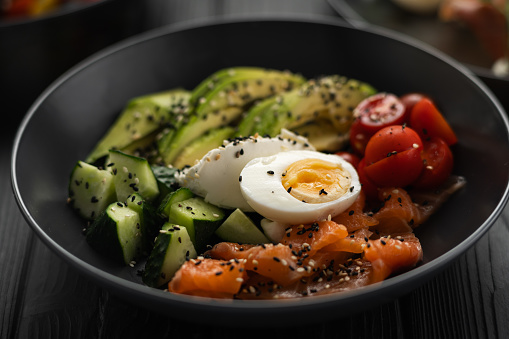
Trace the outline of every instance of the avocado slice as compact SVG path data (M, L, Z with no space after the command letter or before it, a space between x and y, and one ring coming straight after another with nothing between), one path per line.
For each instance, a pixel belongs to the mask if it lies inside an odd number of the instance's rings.
M182 168L185 166L193 166L197 160L199 160L212 149L223 145L224 140L228 139L233 136L235 131L233 127L228 126L221 128L212 130L196 139L183 149L173 163L173 167L178 168Z
M194 115L190 118L187 124L183 125L178 129L172 129L159 140L158 146L159 154L163 163L175 166L174 163L177 158L185 148L192 142L210 130L225 126L240 116L242 112L242 108L236 107L228 107L215 114L211 114L207 115L202 118Z
M293 131L297 134L302 136L308 139L309 143L313 145L317 151L326 152L334 152L345 147L349 140L349 133L342 133L338 132L328 119L318 118L294 129Z
M151 143L151 139L155 138L158 131L162 130L164 126L172 123L173 121L182 120L182 116L187 115L190 92L179 88L143 96L132 99L126 106L120 115L103 137L87 157L85 162L92 163L107 155L110 149L125 150L129 149L134 144L138 143L143 140L142 144L146 145Z
M347 134L353 119L353 110L361 100L377 92L374 88L369 84L337 75L333 75L316 79L310 80L298 88L268 99L270 102L262 102L252 108L240 123L238 135L251 135L256 134L274 136L278 134L283 127L292 130L318 118L327 118L338 133Z
M167 133L159 142L158 149L165 164L172 164L186 146L194 140L208 131L217 128L228 125L239 119L243 113L256 101L292 89L306 81L302 76L290 72L251 67L238 67L219 71L211 75L196 87L191 94L190 102L193 109L192 115L186 123Z

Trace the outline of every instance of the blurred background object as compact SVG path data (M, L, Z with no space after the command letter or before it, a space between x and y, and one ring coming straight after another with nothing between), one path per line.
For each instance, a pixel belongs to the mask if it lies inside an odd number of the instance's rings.
M354 26L358 27L367 23L399 32L422 41L456 59L468 68L484 82L498 98L506 111L509 111L509 35L508 31L509 9L509 1L505 0L328 0L329 4L344 18Z

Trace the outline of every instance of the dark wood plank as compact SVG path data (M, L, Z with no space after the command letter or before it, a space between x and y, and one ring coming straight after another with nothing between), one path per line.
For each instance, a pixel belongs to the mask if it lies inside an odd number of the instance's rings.
M24 282L24 277L26 273L26 253L33 238L33 234L23 219L14 200L10 182L10 158L12 142L17 121L8 124L1 135L0 162L0 282L0 325L0 338L8 338L12 336L14 327L11 325L16 323L21 310Z

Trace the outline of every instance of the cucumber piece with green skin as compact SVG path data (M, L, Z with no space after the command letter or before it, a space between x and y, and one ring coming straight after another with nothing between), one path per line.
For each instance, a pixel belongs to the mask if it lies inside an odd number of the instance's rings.
M110 149L124 149L133 143L151 134L155 136L155 132L163 129L164 126L171 123L180 117L188 114L188 105L190 96L190 92L182 89L174 89L164 92L151 94L132 99L127 105L113 124L87 157L85 162L92 163L107 155Z
M109 205L106 209L88 228L86 232L86 240L93 249L116 262L128 265L140 255L142 246L142 235L140 227L140 217L138 213L132 209L119 202L116 202Z
M151 203L147 201L138 193L134 193L128 197L124 203L127 207L137 212L140 218L140 228L143 240L142 241L142 250L145 252L150 252L154 244L154 239L158 234L165 221L164 217L158 213L156 208Z
M176 183L175 174L177 170L176 168L171 168L166 166L152 165L152 172L153 172L157 182L159 191L159 196L154 202L154 206L159 206L165 197L170 193L175 191L179 187Z
M196 139L183 149L173 163L173 166L177 168L182 168L185 166L193 166L197 160L200 160L204 156L212 149L221 146L225 140L233 136L235 130L231 127L224 127L209 131L208 133Z
M256 244L269 243L270 241L246 214L239 209L237 209L231 213L216 231L215 234L224 241L230 242L234 242L242 244Z
M180 226L169 223L166 223L157 237L154 246L146 263L142 277L142 281L147 285L151 287L160 287L169 282L177 271L186 260L198 257L197 253L185 227Z
M204 199L200 197L195 197L179 202L175 202L170 209L169 222L177 224L186 227L187 230L196 250L200 253L204 250L217 229L223 221L225 216L224 211L218 207L204 201Z
M268 99L275 101L273 105L269 105L263 110L249 111L245 119L255 120L251 130L243 132L251 135L255 133L273 136L277 135L282 128L292 130L318 118L327 117L338 133L347 134L354 119L353 110L359 102L377 91L366 83L336 75L311 80L299 88L288 92L282 93L276 98Z
M110 150L109 153L108 168L113 172L117 200L122 202L126 200L128 196L134 193L138 193L145 199L152 202L159 194L159 190L157 181L149 163L148 163L147 159L126 154L122 152L114 150Z
M188 199L195 197L195 195L189 188L181 187L175 191L168 194L163 200L158 209L159 214L169 217L172 206L173 205L178 202L181 202Z
M88 220L93 220L99 216L105 209L110 204L116 200L116 195L113 177L109 171L100 169L99 168L81 161L78 161L72 171L68 187L68 202L73 209L82 217Z

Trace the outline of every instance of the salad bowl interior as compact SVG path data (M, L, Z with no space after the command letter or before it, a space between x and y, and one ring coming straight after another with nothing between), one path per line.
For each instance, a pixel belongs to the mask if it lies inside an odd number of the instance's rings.
M407 38L380 30L352 28L334 19L307 17L296 19L228 19L166 27L131 38L95 54L66 73L50 86L32 106L18 130L12 156L12 187L19 206L29 225L42 241L72 266L112 292L135 304L173 316L197 315L196 319L214 320L227 315L243 322L254 317L270 324L306 311L311 320L349 314L397 297L414 289L444 268L476 242L489 228L501 212L507 200L509 149L507 117L500 105L486 87L459 64L433 49ZM143 268L141 262L133 268L109 262L91 249L82 233L85 223L65 204L70 173L77 160L84 159L117 116L130 98L177 87L191 89L207 76L220 69L234 66L255 66L293 71L310 78L322 75L338 74L368 82L379 90L400 95L410 92L421 92L430 95L439 106L457 134L459 141L454 147L455 165L453 173L465 177L467 184L448 201L428 222L416 229L424 251L424 263L411 271L377 284L349 292L283 301L259 301L221 300L175 295L143 285L137 271Z

